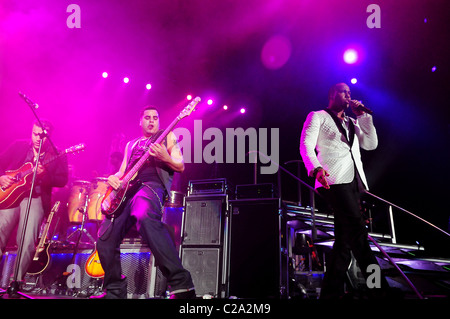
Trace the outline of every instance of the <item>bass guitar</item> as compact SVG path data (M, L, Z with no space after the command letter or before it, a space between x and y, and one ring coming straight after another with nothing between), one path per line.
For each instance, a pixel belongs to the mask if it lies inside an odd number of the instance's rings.
M36 251L32 261L31 262L29 267L27 273L31 275L36 275L41 273L48 267L50 260L49 249L50 243L47 238L48 232L52 221L53 215L58 211L60 204L58 200L54 205L48 217L43 231L41 237L40 241L37 247L36 246Z
M135 188L136 184L134 180L138 172L142 167L150 156L149 152L145 152L138 162L125 172L121 179L121 186L116 190L109 186L101 203L101 210L104 215L113 217L118 215L120 213L122 205ZM160 144L168 134L176 125L179 121L193 112L197 104L201 101L200 97L196 97L193 101L189 103L172 122L161 134L153 144Z
M23 164L19 169L6 171L5 174L10 176L14 178L14 182L11 186L7 187L0 187L0 209L6 209L12 207L18 203L19 199L21 199L25 192L30 190L34 168L34 165L30 162L26 162L28 163ZM47 159L42 162L43 166L47 165L51 162L64 155L79 152L84 150L85 146L84 144L80 144L66 149L59 154L53 157Z

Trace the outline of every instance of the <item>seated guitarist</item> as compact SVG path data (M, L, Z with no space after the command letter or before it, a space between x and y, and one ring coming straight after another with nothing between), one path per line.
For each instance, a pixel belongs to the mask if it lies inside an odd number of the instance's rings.
M68 179L68 166L66 157L62 156L53 161L48 162L48 158L52 158L56 155L47 137L43 137L40 163L49 162L44 167L41 163L37 168L37 174L35 186L31 202L30 211L27 223L27 227L24 238L22 255L16 280L21 281L26 273L35 252L38 237L40 228L43 218L49 214L51 209L51 195L53 187L64 187ZM28 140L19 140L13 143L4 153L0 155L0 188L7 189L16 185L13 178L5 172L17 170L25 163L34 163L38 152L43 130L39 123L35 122L32 127L31 142ZM16 193L10 193L13 195L18 195L18 199L7 208L0 209L0 258L15 227L18 226L17 233L17 243L19 244L22 234L28 201L32 177L32 172L26 180L30 181ZM52 124L47 121L41 121L49 137L53 130Z
M134 194L129 197L123 205L121 212L113 218L107 216L100 227L97 245L100 261L105 272L104 281L105 292L99 296L94 296L90 298L123 299L127 298L127 286L126 279L121 272L119 245L128 231L135 223L140 234L149 247L155 258L156 263L166 277L171 299L180 299L195 298L195 293L190 273L183 268L170 233L161 221L163 210L164 197L170 190L174 172L184 172L183 158L175 135L171 131L162 144L152 144L152 140L159 131L160 127L159 111L154 107L150 106L144 108L140 115L140 124L142 131L142 136L127 143L121 167L117 173L108 177L108 183L116 190L120 185L122 176L148 151L151 156L138 172L136 179L142 183Z

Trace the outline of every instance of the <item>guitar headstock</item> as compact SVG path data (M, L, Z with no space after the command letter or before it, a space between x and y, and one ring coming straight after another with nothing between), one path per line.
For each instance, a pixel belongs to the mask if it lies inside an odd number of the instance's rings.
M64 153L67 154L73 153L77 153L83 151L85 149L85 145L84 143L80 143L80 144L73 146L69 148L65 149Z
M180 120L190 115L194 110L196 106L201 100L201 98L200 97L196 97L181 111L178 117Z

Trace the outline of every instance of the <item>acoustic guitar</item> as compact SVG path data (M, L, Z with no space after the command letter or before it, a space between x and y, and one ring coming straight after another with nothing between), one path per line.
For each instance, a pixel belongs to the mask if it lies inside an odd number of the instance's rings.
M37 247L36 246L36 251L32 261L31 262L29 267L27 273L31 275L36 275L42 273L48 266L50 262L50 256L49 252L50 242L47 237L48 233L52 221L53 215L58 211L60 204L58 200L54 205L48 217L43 231L41 237L40 241Z
M6 171L5 174L10 176L14 178L14 182L11 186L7 187L0 187L0 209L5 209L13 207L17 204L24 194L31 189L31 185L34 168L34 165L30 162L26 162L28 163L23 164L19 169ZM42 165L45 166L51 162L64 155L80 152L84 150L85 146L84 144L80 144L66 149L59 154L53 157L49 158L42 162Z

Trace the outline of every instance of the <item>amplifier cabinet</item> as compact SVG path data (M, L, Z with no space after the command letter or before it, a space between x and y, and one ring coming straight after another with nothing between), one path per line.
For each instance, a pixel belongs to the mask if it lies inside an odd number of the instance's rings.
M275 192L274 185L270 183L265 183L263 184L252 184L240 185L236 185L236 199L255 199L259 198L264 199L271 198L275 198Z
M226 194L228 190L227 182L225 178L218 179L214 179L198 180L189 181L188 190L188 195L196 195L219 194Z
M186 197L186 204L183 222L183 228L182 245L192 245L196 246L201 245L222 245L224 240L224 226L227 209L227 195L206 195L204 196L194 196Z
M227 195L219 194L213 195L188 196L185 201L186 205L183 221L183 234L180 255L183 266L191 273L197 296L210 295L216 298L225 297L226 287L227 268L228 226L228 199Z
M279 199L235 200L230 201L231 210L230 214L229 259L228 295L240 298L279 298L282 284L281 275L281 218L279 212Z
M181 253L182 257L181 258L183 266L190 272L195 288L197 296L210 295L217 298L221 292L222 282L221 277L223 268L222 265L223 258L222 257L222 248L218 247L216 248L192 247L188 248L182 247Z

